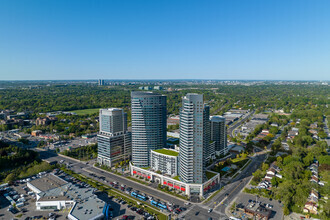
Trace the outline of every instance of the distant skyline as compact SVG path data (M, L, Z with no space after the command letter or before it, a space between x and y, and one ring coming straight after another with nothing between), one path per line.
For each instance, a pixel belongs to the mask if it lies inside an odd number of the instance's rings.
M141 1L131 0L88 0L37 0L23 1L1 0L0 5L0 80L68 80L101 79L201 79L238 80L330 80L330 0L239 0L233 1L217 0L199 1L189 0L165 1L145 0Z

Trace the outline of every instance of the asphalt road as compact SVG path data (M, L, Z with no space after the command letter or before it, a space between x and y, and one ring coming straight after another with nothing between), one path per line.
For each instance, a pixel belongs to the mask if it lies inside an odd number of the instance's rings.
M233 130L234 130L247 120L249 117L255 113L255 110L252 111L243 118L237 123L232 126L229 127L227 131L228 134L232 137L233 137L232 134Z
M213 209L216 205L216 210L220 211L220 212L224 213L225 207L228 204L232 201L245 186L248 182L251 177L252 177L252 173L255 172L262 163L264 160L266 156L265 154L260 154L262 155L257 155L252 159L250 164L246 167L242 173L240 173L237 177L233 179L231 183L225 186L224 186L223 190L219 193L212 199L206 204ZM222 205L217 205L222 202L224 204ZM225 195L228 194L228 196ZM213 203L216 202L216 204Z
M70 169L77 173L87 176L97 181L102 182L99 178L93 177L88 174L93 173L99 177L104 176L108 182L119 182L119 185L123 184L128 187L132 187L134 190L138 190L147 194L148 195L166 202L170 202L180 206L180 208L184 206L185 201L172 196L150 187L150 186L140 184L136 182L130 180L124 177L118 176L95 168L91 165L80 162L70 159L49 151L39 151L41 159L45 159L49 162L55 161L59 161L63 160L71 163Z
M226 206L231 203L233 199L235 199L240 192L246 185L249 181L252 176L252 173L255 172L262 163L266 157L266 154L260 154L253 157L250 164L245 168L243 172L233 179L233 181L229 184L224 186L222 190L218 194L205 204L196 204L191 208L186 211L186 212L181 214L180 217L185 217L185 219L207 219L210 217L213 219L228 219L225 213ZM214 209L211 213L207 213L210 208ZM198 212L198 215L194 215Z
M193 204L188 207L187 211L183 212L179 217L185 217L185 219L227 219L225 211L226 206L236 197L249 181L253 173L262 163L266 156L265 154L253 156L251 162L245 170L241 173L229 184L223 187L222 191L205 204ZM71 163L70 169L77 173L85 175L98 181L102 181L99 179L88 174L93 173L99 177L104 176L107 181L111 182L115 181L142 192L166 202L170 202L180 206L180 207L184 207L184 201L145 185L140 184L120 176L115 175L111 173L105 172L95 168L91 165L67 158L50 151L40 151L40 157L50 162L63 160ZM211 212L208 212L209 208L215 209Z

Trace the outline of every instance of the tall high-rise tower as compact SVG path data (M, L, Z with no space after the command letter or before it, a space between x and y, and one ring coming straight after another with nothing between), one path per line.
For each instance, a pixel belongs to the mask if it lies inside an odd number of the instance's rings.
M130 159L131 153L131 133L127 131L127 115L122 109L114 108L107 109L100 109L99 120L100 118L100 128L99 132L97 136L98 146L98 162L103 165L112 166L112 165L121 161Z
M226 154L228 150L227 147L227 136L226 127L225 118L220 116L212 116L211 119L211 140L215 142L215 153L218 155L222 154Z
M150 151L162 148L166 146L166 121L167 117L166 102L166 96L160 94L156 94L151 92L132 92L131 95L132 128L132 161L135 166L144 167L150 167Z
M195 183L202 184L205 178L205 157L207 150L205 147L206 142L203 138L207 138L205 126L208 126L204 122L204 117L208 114L207 109L204 109L203 99L203 95L199 94L188 93L185 97L182 98L182 107L180 111L180 141L179 164L179 175L182 181L188 183Z

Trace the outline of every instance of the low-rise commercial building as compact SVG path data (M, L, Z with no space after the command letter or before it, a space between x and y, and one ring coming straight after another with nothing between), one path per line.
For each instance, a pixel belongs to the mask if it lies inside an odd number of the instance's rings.
M94 193L96 189L89 187L79 187L60 178L53 174L49 174L40 178L27 183L27 185L32 191L36 193L36 210L54 210L71 209L68 215L68 219L73 220L88 220L92 219L94 220L103 219L106 215L106 209L110 208L109 205L102 200L97 197Z
M245 208L244 209L245 215L246 213L249 217L253 217L253 219L257 219L268 220L270 218L271 214L271 210L268 209L261 205L252 203L249 203L247 207Z

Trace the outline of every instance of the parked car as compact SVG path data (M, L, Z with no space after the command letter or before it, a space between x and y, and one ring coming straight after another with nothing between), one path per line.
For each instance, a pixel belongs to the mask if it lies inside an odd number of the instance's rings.
M273 207L274 206L270 204L266 204L266 207L272 209Z

